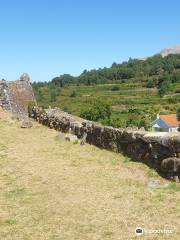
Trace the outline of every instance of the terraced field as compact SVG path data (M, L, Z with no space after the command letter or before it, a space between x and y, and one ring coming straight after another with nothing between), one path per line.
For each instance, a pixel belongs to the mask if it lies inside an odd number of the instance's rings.
M171 94L166 95L162 98L159 97L157 88L146 88L144 83L136 83L130 82L132 83L106 84L89 86L81 85L78 86L74 85L67 86L63 88L59 88L55 101L51 101L50 95L51 95L50 89L43 87L41 89L43 96L40 100L37 93L37 99L40 106L48 107L50 105L53 107L58 107L75 115L79 115L82 111L90 106L92 100L97 98L102 100L102 101L110 104L112 108L112 118L117 117L124 121L128 120L130 115L134 109L134 113L142 116L149 115L151 121L153 120L157 113L165 114L168 113L174 113L176 112L180 102L180 94L175 91L180 88L180 84L179 83L171 85L173 89ZM118 90L112 90L115 86ZM72 97L72 93L76 94Z

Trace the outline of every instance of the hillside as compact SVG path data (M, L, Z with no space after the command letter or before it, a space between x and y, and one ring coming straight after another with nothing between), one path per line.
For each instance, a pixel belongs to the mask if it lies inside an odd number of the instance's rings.
M74 114L87 118L83 113L93 106L93 103L99 100L105 104L109 104L111 108L111 117L104 119L97 119L101 122L116 127L145 127L146 129L150 129L151 122L153 121L157 113L176 113L180 104L180 54L164 56L156 55L144 61L143 60L131 59L127 62L120 64L115 63L109 68L87 71L86 69L79 77L74 77L67 74L55 78L48 82L33 83L33 86L37 100L39 106L43 106L46 108L50 106L57 107Z
M94 102L98 99L111 106L111 115L110 119L100 120L103 124L110 125L115 127L138 126L145 126L148 128L158 112L162 114L171 113L176 113L180 100L180 95L176 91L180 86L179 84L173 84L174 90L170 93L166 94L163 98L160 97L156 88L146 88L143 83L113 83L111 84L102 84L89 86L81 85L71 85L61 88L48 88L47 86L43 86L37 91L41 91L42 95L41 98L35 90L39 106L44 106L46 109L50 106L54 107L58 107L72 114L80 116L82 112L89 109ZM55 97L52 97L52 91L56 91ZM142 125L139 124L142 119Z
M0 181L1 191L0 204L1 208L0 223L0 239L6 240L35 239L43 240L74 239L135 239L134 229L139 225L148 230L155 229L168 229L173 231L170 235L162 234L154 235L152 239L164 239L169 236L172 239L179 239L179 228L180 194L178 184L168 182L160 177L152 170L140 163L129 162L128 159L119 154L114 153L99 149L93 146L88 145L82 146L68 142L57 140L57 132L42 126L35 122L33 129L21 129L18 122L11 119L9 114L0 111L0 128L1 132L0 145ZM153 187L153 181L158 181L159 188Z

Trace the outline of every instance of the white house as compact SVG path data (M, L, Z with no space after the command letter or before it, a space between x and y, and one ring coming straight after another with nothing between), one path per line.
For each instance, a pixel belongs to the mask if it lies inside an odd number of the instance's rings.
M152 125L152 129L153 131L170 132L177 132L180 125L180 121L177 120L177 118L176 114L171 114L161 115L157 114L157 117L155 121L153 121Z

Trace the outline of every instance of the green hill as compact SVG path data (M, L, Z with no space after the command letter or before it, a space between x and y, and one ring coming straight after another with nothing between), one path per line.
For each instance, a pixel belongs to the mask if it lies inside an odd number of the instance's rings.
M87 112L89 108L93 106L94 102L100 101L111 106L111 116L105 119L99 119L98 121L117 127L132 126L144 127L148 129L152 120L158 112L161 113L175 113L179 107L180 101L180 57L179 53L174 55L169 55L163 58L161 55L157 55L146 60L131 59L127 62L121 64L113 63L111 67L95 70L87 71L86 69L79 77L74 77L66 74L59 77L55 77L52 81L43 83L41 82L32 84L33 86L38 103L41 106L48 107L49 105L59 107L66 111L76 115L83 115L85 111Z

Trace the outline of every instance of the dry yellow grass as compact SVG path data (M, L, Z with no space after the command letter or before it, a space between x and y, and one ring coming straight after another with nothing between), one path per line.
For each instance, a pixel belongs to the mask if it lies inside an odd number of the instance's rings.
M158 176L153 176L154 172L144 165L140 163L135 163L127 161L124 157L118 154L99 149L93 146L88 145L82 146L68 142L60 141L56 140L57 132L35 123L33 129L21 129L18 123L13 123L10 119L8 114L0 112L0 229L0 240L76 240L137 239L134 230L138 225L148 230L153 229L168 229L172 230L172 234L146 234L139 239L179 239L180 233L180 193L177 185L173 185L172 189L169 187L165 189L152 189L147 186L147 182L151 179L158 179L162 184L167 183L167 181Z

